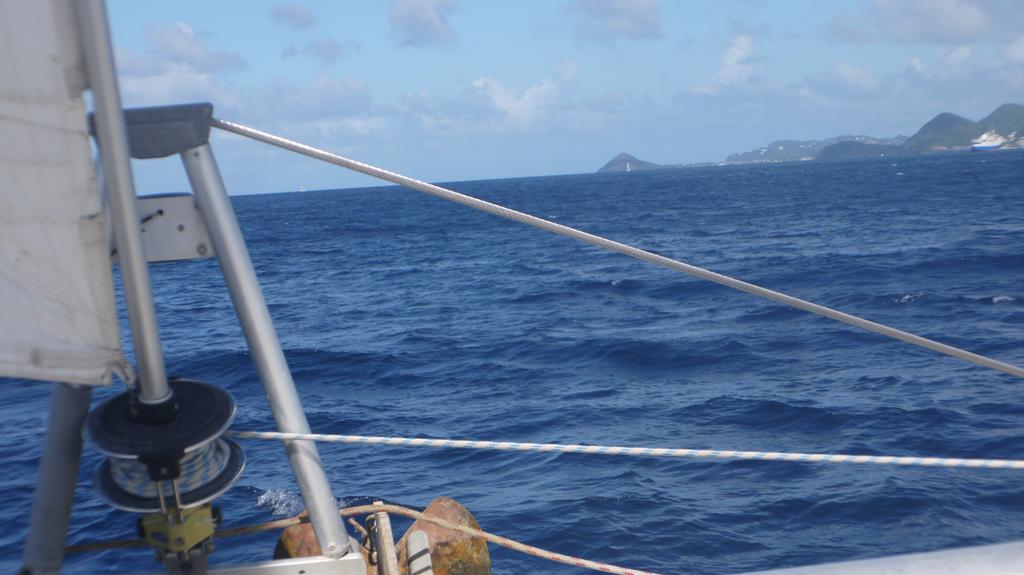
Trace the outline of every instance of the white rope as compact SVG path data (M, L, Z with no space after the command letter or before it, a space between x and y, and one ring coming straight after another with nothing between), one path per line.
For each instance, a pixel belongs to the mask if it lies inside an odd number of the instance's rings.
M515 551L552 561L596 571L618 575L657 575L656 573L617 566L563 554L532 546L501 536L425 514L405 507L388 504L375 504L339 510L343 515L350 514L354 511L359 514L381 511L414 519L433 523L447 529L455 530L474 537L478 537L490 542Z
M211 120L212 126L390 182L525 224L681 272L855 326L944 354L965 360L1019 377L1024 378L1024 368L984 356L826 307L656 254L511 209L356 161L319 149L235 123L215 118Z
M230 450L227 443L222 438L218 438L208 445L184 455L180 462L180 475L177 480L179 492L184 495L206 485L219 476L227 466L230 456ZM157 484L150 477L148 467L138 459L110 457L111 475L114 482L127 492L141 498L158 498ZM161 488L165 494L172 493L172 481L161 481Z
M658 575L647 571L626 568L559 553L528 545L514 540L423 513L406 507L390 504L374 504L339 509L339 514L344 517L372 514L381 511L435 524L444 528L461 532L472 537L477 537L506 548L552 561L598 571L620 575ZM251 525L219 529L213 534L216 539L275 530L308 523L308 517L301 516ZM65 553L69 554L122 548L145 547L148 543L143 539L123 539L82 543L66 547ZM358 523L352 522L358 529L362 529Z
M755 460L818 463L839 463L942 467L956 467L1002 469L1024 469L1024 460L861 455L697 449L661 448L563 444L548 444L467 440L366 436L246 431L230 430L225 435L243 439L278 440L310 440L322 442L413 447L451 448L532 452L546 452L684 458L700 458L734 460Z

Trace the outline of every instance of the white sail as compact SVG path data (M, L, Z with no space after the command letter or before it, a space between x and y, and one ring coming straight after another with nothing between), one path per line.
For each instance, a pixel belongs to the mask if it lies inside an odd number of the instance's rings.
M82 60L73 25L72 7L70 1L34 2L0 0L0 103L0 376L89 384L110 384L111 374L124 368L113 291L110 257L102 206L93 171L82 94L85 83Z

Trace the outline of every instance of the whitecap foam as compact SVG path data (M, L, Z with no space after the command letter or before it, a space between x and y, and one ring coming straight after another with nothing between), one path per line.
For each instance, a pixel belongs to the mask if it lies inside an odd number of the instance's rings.
M894 303L901 304L911 303L922 296L924 292L912 292L906 294L899 298L893 300Z
M1016 301L1016 298L1006 295L998 295L991 298L992 304L997 304L1010 303Z
M256 502L256 507L263 508L269 508L274 516L287 517L291 517L300 513L304 508L303 502L300 495L279 489L270 489L259 495Z

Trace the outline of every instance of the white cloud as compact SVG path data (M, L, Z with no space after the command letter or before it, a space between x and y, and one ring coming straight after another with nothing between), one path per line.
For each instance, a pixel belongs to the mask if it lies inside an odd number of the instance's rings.
M947 50L937 56L931 65L927 64L920 58L914 57L909 60L904 73L905 78L912 84L919 84L938 81L947 82L966 81L966 78L971 77L982 71L971 62L974 52L973 46L963 45ZM965 87L969 89L974 89L970 86Z
M431 135L499 134L541 132L563 129L567 124L567 117L576 107L567 94L575 73L575 64L570 62L563 65L554 74L522 88L515 87L493 77L480 77L469 83L458 96L447 98L434 96L425 91L407 93L403 99L402 113L411 118L420 129Z
M991 16L981 4L972 0L874 0L873 5L875 16L882 29L895 39L903 41L939 43L957 43L977 39L985 33L991 22Z
M721 60L719 67L712 77L705 83L697 86L693 89L695 93L707 95L715 95L719 93L725 88L744 84L751 78L753 69L749 62L753 49L753 37L749 34L740 34L734 36L729 47L726 51Z
M880 82L877 76L867 68L857 66L844 62L837 62L833 65L832 72L832 76L847 88L855 92L868 93L872 93L878 91L880 87Z
M286 2L272 5L269 11L270 18L277 23L298 30L304 30L312 28L316 25L317 20L310 8L303 4L298 2Z
M795 89L796 94L800 97L819 106L827 106L832 104L831 100L830 100L806 83L800 83Z
M146 49L142 52L118 47L115 51L116 62L126 106L162 105L192 101L212 101L220 107L237 109L244 100L244 92L231 84L227 73L244 69L248 64L234 52L213 50L207 45L206 40L184 23L176 22L166 26L149 28L145 33Z
M388 19L393 34L400 44L408 46L424 46L449 44L455 41L456 33L446 19L446 15L456 10L457 6L455 0L394 0L388 12Z
M321 122L316 133L326 133L328 124L334 125L333 133L344 129L351 134L361 135L373 130L376 125L369 119L376 113L366 85L353 79L322 73L305 82L297 83L286 80L255 86L242 86L234 82L227 70L237 69L245 63L232 53L213 50L185 24L176 23L169 26L150 30L146 35L147 46L143 52L120 48L116 52L119 75L127 106L172 104L193 101L209 101L227 115L239 115L256 122L282 125L292 122L304 123ZM327 40L311 42L295 51L328 60L339 56L346 47Z
M892 41L904 43L922 43L946 45L959 45L986 42L1001 42L1018 34L1024 21L1024 3L1019 0L872 0L860 4L861 8L854 13L840 12L831 18L826 28L827 37L856 44L878 41Z
M785 98L789 95L813 105L819 110L877 106L880 99L889 99L897 88L897 79L891 74L879 74L869 68L844 61L834 61L827 69L805 75L797 82L787 85L780 85L771 87L775 97Z
M236 87L220 82L216 75L204 72L199 72L183 64L177 63L168 63L156 73L138 74L121 74L120 85L126 107L165 105L199 101L211 101L219 108L237 109L243 98L242 91Z
M526 129L532 127L549 113L559 94L559 88L551 79L545 79L522 90L515 90L492 78L478 78L471 83L473 92L497 113L496 118L499 125L514 129Z
M299 120L310 121L325 118L334 119L364 115L370 112L372 102L365 84L357 80L321 73L312 78L309 82L302 84L294 84L280 79L271 89L267 102L273 102L275 116L285 120Z
M636 128L635 123L645 116L653 113L660 108L660 104L646 96L636 96L628 90L619 89L598 95L585 97L558 112L565 117L568 129L574 133L599 136L605 136L609 134L632 133Z
M268 130L290 134L297 139L315 141L339 147L363 146L368 142L386 140L393 130L392 111L375 104L365 83L354 79L322 72L306 81L295 81L285 78L279 78L271 84L251 91L254 99L245 115L258 125L266 126Z
M965 64L970 59L973 54L973 48L969 45L962 45L954 48L948 52L944 59L944 64L946 68L951 69L959 68Z
M134 51L119 49L117 55L122 92L127 106L165 105L196 101L211 101L221 116L243 119L272 131L282 131L295 137L349 145L385 138L391 133L394 111L375 105L365 84L357 80L323 72L305 81L282 79L259 85L241 86L223 75L199 71L187 64L169 61L164 54L156 52L140 55Z
M318 40L311 40L300 46L295 43L289 44L281 54L285 57L309 56L330 64L358 49L358 44L351 42L347 42L343 44L331 38L325 38Z
M350 137L354 136L365 137L382 134L390 129L390 123L386 117L375 115L363 115L359 116L336 118L322 118L307 122L304 126L306 132L311 132L320 137L331 139L337 137Z
M925 74L927 69L925 65L921 59L917 57L913 57L908 60L907 69L909 73L920 75Z
M205 40L187 25L181 22L175 22L163 27L152 27L146 30L146 40L158 53L172 63L181 64L200 72L227 72L245 69L248 65L241 56L229 51L218 51L210 49Z
M140 77L158 74L165 68L168 63L165 59L159 58L152 54L145 55L128 48L124 48L119 46L114 46L114 52L115 62L118 75L122 78L126 76L134 77L138 76Z
M660 8L656 0L575 0L568 6L568 10L573 16L575 29L577 37L582 39L610 45L621 39L656 39L662 36L660 21Z
M1017 64L1024 64L1024 34L1020 34L1011 42L1004 49L1003 53L1009 62Z
M1004 51L1003 58L993 58L973 46L964 45L947 49L931 57L914 57L909 59L899 79L901 92L898 96L909 101L926 102L940 102L941 107L936 106L939 111L950 111L969 116L971 110L979 117L989 112L994 102L1019 101L1024 81L1024 60L1013 62L1012 51Z

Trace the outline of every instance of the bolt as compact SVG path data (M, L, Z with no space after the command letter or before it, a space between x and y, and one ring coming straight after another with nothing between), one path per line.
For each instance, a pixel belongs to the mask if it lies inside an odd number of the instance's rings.
M208 250L208 249L205 243L201 243L197 246L196 250L199 255L204 256L205 256Z
M183 224L179 224L177 227L177 229L179 232L184 231L185 227Z

